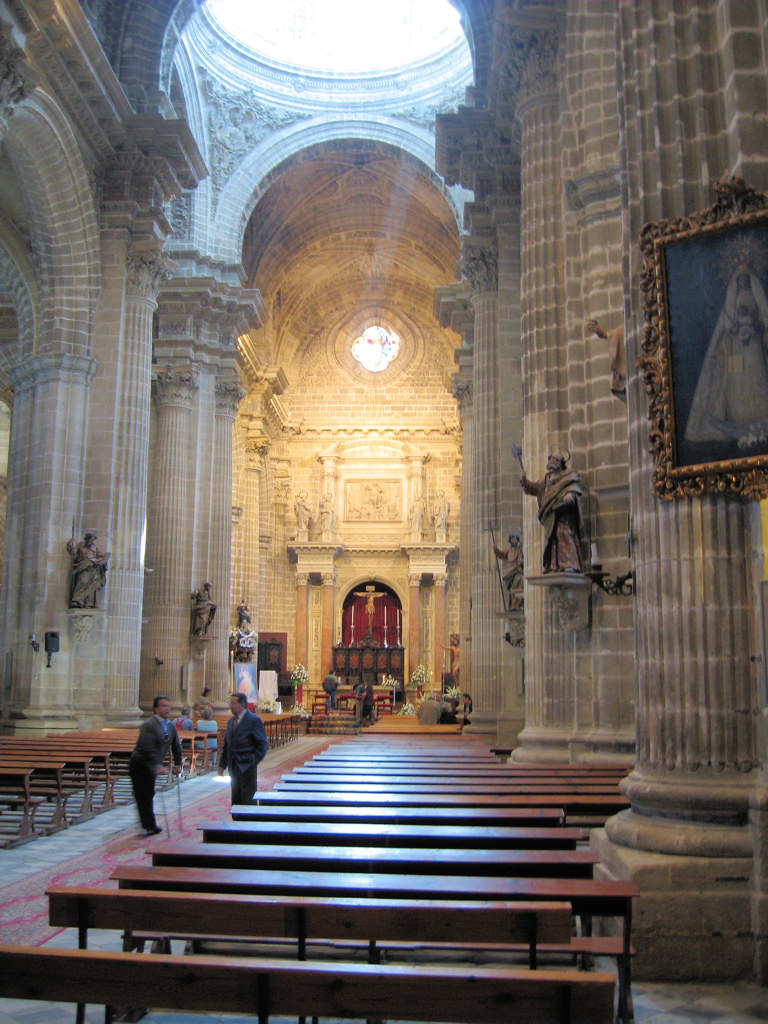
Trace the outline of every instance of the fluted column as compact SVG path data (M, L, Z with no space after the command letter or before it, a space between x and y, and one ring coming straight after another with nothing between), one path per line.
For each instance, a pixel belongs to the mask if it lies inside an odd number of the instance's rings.
M532 480L543 476L549 446L556 443L573 452L572 466L578 470L578 454L572 451L565 336L563 320L563 276L555 270L564 263L560 130L557 84L557 38L547 31L516 30L516 61L510 82L517 99L517 114L522 126L521 163L521 283L523 402L523 446L526 473ZM515 757L527 760L569 760L575 724L574 715L579 660L574 656L579 641L573 631L563 629L548 587L525 587L526 656L525 725ZM540 575L545 538L534 499L524 498L524 549L527 575Z
M495 564L489 554L489 524L496 518L500 483L499 472L499 401L497 295L497 252L495 241L481 247L465 245L463 251L463 270L472 288L472 304L474 311L473 416L472 460L474 468L474 481L471 541L472 557L472 695L474 707L470 729L495 743L497 735L497 719L502 706L501 691L503 681L501 629L496 615L499 597Z
M261 511L261 495L264 479L264 460L269 450L269 446L264 438L249 438L245 445L245 501L243 515L243 537L242 596L247 600L251 611L252 628L257 629L263 615L262 589L260 582L262 553L260 539Z
M739 26L737 47L727 29L735 4L706 13L680 8L671 31L667 13L650 0L621 5L620 106L626 149L623 154L625 296L627 333L630 493L636 585L634 608L637 705L637 761L624 790L633 808L610 820L596 844L609 870L616 876L639 880L642 912L634 930L640 970L647 976L701 977L702 964L717 964L722 976L741 976L754 965L764 981L767 974L766 787L758 784L758 768L766 764L764 740L757 746L754 626L759 610L759 564L753 546L759 531L759 507L718 495L663 502L653 496L647 394L635 361L642 350L643 294L648 288L650 266L640 267L642 226L702 209L714 201L714 190L704 187L699 172L681 176L679 168L743 166L735 136L726 138L726 120L734 124L736 111L711 110L698 85L710 64L710 55L691 51L689 39L707 36L725 63L712 88L725 88L725 81L751 72L765 89L765 59L759 60L759 77L748 53L760 52L763 16L751 8ZM666 124L666 95L676 94L676 108L685 114L662 146L656 126ZM665 56L650 69L642 56L650 49ZM768 188L764 165L756 187ZM740 108L752 109L753 94ZM751 802L754 828L748 829Z
M116 432L113 456L113 479L120 482L113 499L111 519L109 586L110 629L105 641L107 662L113 667L106 683L104 697L105 719L109 724L124 720L125 709L136 700L139 666L143 591L142 539L145 534L151 379L152 321L159 285L167 273L167 264L160 252L133 250L128 255L122 350L120 354L120 388L117 393Z
M420 596L421 578L420 574L409 573L408 577L409 589L409 678L420 661Z
M212 689L215 699L223 700L222 688L226 689L228 678L228 632L231 568L232 462L232 427L237 408L245 393L239 380L231 379L217 382L215 392L214 436L213 440L211 514L209 529L209 579L212 584L214 599L218 604L217 619L213 632L213 642L206 651L205 682Z
M295 621L296 625L295 640L295 662L308 667L308 636L307 632L308 614L308 591L309 577L307 573L300 573L296 572L296 602Z
M152 395L157 411L157 433L152 493L148 509L147 534L147 561L150 573L147 579L144 610L147 621L144 633L141 703L147 705L159 692L175 697L179 680L179 665L187 662L190 606L189 578L190 524L186 506L186 462L189 445L190 415L194 396L198 388L198 374L190 369L178 369L156 375L152 381Z
M322 577L322 614L321 637L321 673L323 677L330 672L333 664L333 619L335 572L323 572Z
M433 677L436 685L442 690L442 675L444 670L446 655L445 614L446 581L448 577L444 574L434 574L434 630Z

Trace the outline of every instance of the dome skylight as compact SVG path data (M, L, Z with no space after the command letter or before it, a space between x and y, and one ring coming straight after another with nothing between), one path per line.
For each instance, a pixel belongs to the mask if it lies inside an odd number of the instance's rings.
M385 0L384 4L357 0L261 0L257 3L240 0L208 0L208 9L224 30L263 57L287 65L321 73L344 74L377 74L436 57L464 41L458 13L447 0Z

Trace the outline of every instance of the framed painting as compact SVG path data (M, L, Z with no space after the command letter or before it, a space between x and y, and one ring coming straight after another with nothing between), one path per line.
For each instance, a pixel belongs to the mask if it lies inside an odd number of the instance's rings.
M650 450L654 459L653 488L658 497L669 500L708 493L737 495L754 501L768 496L768 195L751 189L739 178L728 178L717 181L714 205L689 216L645 225L641 240L645 324L641 356L637 359L649 397Z
M234 667L235 685L235 692L245 694L247 701L255 701L257 697L256 672L256 665L251 662L249 663L235 663Z

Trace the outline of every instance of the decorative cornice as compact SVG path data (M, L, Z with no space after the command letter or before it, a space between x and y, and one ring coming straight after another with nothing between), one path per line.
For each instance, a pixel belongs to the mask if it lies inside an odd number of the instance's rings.
M15 107L25 99L33 91L34 85L31 79L24 52L13 40L12 27L0 20L0 141L5 136L7 129L7 121L12 115Z
M463 375L455 374L451 380L451 390L454 397L458 402L460 411L463 413L470 410L473 404L473 388L472 381L466 379Z

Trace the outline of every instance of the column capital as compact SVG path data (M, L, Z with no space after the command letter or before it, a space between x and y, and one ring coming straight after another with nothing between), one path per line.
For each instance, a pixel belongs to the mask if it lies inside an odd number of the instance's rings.
M447 581L447 574L439 573L433 575L433 580L435 588L445 588Z
M460 374L452 375L451 382L451 391L459 406L460 412L464 413L472 408L473 402L473 388L472 381Z
M173 369L169 368L164 372L153 374L151 382L151 391L153 399L159 407L163 407L175 405L188 410L192 409L192 397L199 387L199 374L193 368L181 369Z
M308 586L309 582L309 574L304 572L296 572L295 577L296 587L304 587Z
M332 587L335 586L336 580L336 572L322 572L321 577L323 586L328 587L328 586Z
M408 572L408 583L410 588L420 587L421 583L422 577L420 573L414 573Z
M516 109L516 116L522 121L532 108L556 100L558 87L557 74L558 46L558 33L555 27L511 25L504 50L506 56L501 77Z
M245 396L245 390L237 378L217 382L215 387L216 415L234 419L237 407Z
M170 277L174 266L173 262L163 253L156 249L132 248L128 253L126 259L127 274L126 281L128 294L136 298L148 300L155 304L161 283Z
M256 437L249 437L245 442L244 449L246 469L255 470L259 470L263 467L263 463L270 450L271 446L269 439L265 436L261 435Z
M468 281L473 297L485 293L496 293L498 286L498 247L495 239L485 244L472 244L465 242L462 246L461 267L462 277Z

